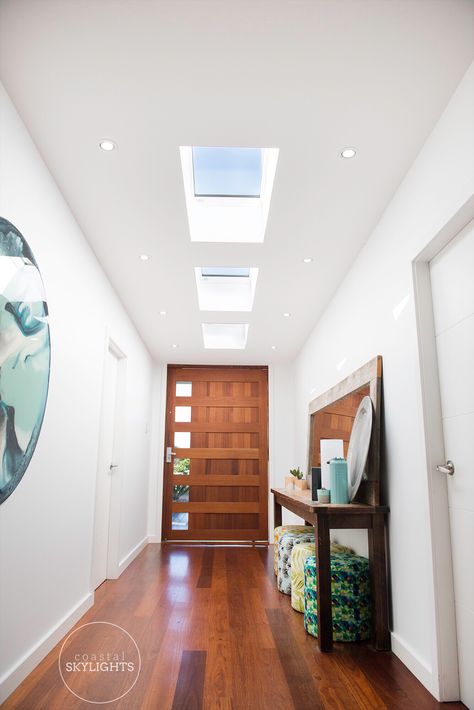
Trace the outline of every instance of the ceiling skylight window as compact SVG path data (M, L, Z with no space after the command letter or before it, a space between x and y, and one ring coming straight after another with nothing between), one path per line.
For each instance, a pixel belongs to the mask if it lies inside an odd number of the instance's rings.
M201 267L201 274L202 278L248 278L250 275L250 268L244 267Z
M252 310L258 274L258 268L240 267L195 267L195 274L199 306L200 311L215 311L248 312Z
M180 150L186 203L191 241L204 242L263 242L264 238L279 151L275 148L248 148L226 147L222 148L182 146Z
M202 326L204 345L205 349L245 349L246 345L248 329L248 324L226 324L204 323Z
M193 161L194 193L196 197L244 197L260 198L262 178L262 150L257 148L211 147L193 147L192 151Z

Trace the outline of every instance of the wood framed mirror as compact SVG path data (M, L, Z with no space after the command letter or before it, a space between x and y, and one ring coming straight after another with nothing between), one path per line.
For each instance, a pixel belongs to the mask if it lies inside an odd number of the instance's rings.
M353 424L358 407L364 396L370 396L373 408L373 420L370 444L365 474L353 502L364 503L370 505L380 505L380 438L382 411L382 356L377 356L336 385L310 402L309 407L309 442L308 473L314 466L321 466L320 453L320 439L342 439L344 443L344 454L346 458Z

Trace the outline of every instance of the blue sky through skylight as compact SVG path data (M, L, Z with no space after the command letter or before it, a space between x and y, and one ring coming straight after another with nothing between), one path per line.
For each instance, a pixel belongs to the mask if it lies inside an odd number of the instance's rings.
M193 160L194 192L196 197L260 197L262 174L262 151L258 148L211 147L193 147Z
M250 277L250 267L201 267L202 278L213 277L222 277L226 278L239 277Z

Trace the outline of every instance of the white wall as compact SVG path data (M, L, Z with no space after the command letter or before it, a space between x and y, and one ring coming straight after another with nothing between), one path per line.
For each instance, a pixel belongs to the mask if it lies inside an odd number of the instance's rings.
M294 375L291 365L269 365L269 490L273 487L284 487L284 478L288 473L290 469L296 467L294 452L294 435L295 415L294 408L295 404L294 397ZM270 496L269 505L269 541L273 543L273 496ZM299 522L299 518L283 508L283 523Z
M101 269L5 92L0 86L1 137L0 152L0 214L16 226L31 246L42 272L50 311L52 358L49 398L38 446L28 469L18 487L0 509L0 700L7 695L38 660L92 602L91 571L93 520L103 370L107 331L127 357L126 434L123 450L121 515L119 560L124 560L147 536L148 481L150 468L149 441L153 365L148 353Z
M438 688L431 539L431 526L437 523L430 520L428 502L428 476L421 405L417 336L413 296L412 261L474 193L474 64L468 71L426 143L383 215L379 223L302 350L294 366L296 394L296 465L305 466L307 451L307 413L309 401L335 384L377 354L383 355L384 374L386 472L391 513L389 526L393 620L392 646L394 650L436 696ZM340 540L352 542L362 554L366 551L365 532L340 534Z

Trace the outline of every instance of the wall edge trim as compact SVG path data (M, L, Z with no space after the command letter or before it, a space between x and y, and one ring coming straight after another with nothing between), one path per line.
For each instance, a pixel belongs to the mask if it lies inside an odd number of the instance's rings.
M88 610L93 606L94 600L94 592L89 592L64 616L44 635L39 640L39 641L24 654L13 667L8 670L0 679L0 703L3 703L8 697L34 669L43 659L63 638Z
M125 570L136 558L143 550L147 545L149 543L150 539L147 534L142 540L125 555L119 563L118 568L118 573L117 577L119 577Z
M391 632L391 650L398 658L434 697L439 701L439 687L438 680L432 670L395 632Z

